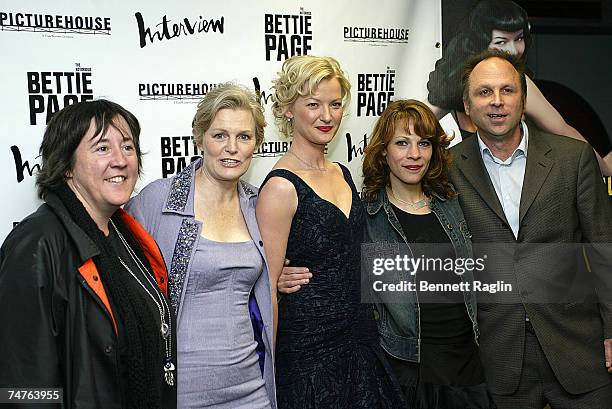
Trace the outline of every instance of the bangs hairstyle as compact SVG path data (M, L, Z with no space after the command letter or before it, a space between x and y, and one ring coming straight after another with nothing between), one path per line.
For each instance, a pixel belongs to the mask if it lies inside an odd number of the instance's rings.
M390 184L390 170L385 153L387 146L393 137L397 127L400 127L408 133L410 122L413 122L414 132L422 138L430 141L432 146L432 155L428 169L421 182L423 191L429 197L433 192L444 198L450 198L456 195L454 190L448 179L448 171L451 160L451 153L447 150L450 141L433 113L424 103L414 100L398 100L390 103L376 122L370 141L365 149L362 168L364 178L362 195L365 201L370 202L376 201L380 192Z
M470 14L468 23L476 43L475 49L480 52L486 49L492 40L492 31L497 30L511 32L522 30L525 44L525 51L521 57L522 61L526 59L526 55L530 45L531 39L527 12L513 1L507 0L483 0L476 5Z
M47 125L39 151L42 161L41 167L36 177L36 185L39 198L44 200L49 192L57 188L66 182L67 176L74 168L76 149L92 124L95 128L94 139L102 137L111 125L125 137L124 130L117 126L116 120L119 116L127 122L138 160L138 173L140 177L142 166L142 154L139 143L139 137L141 129L137 118L123 107L111 101L101 99L96 101L80 102L70 105L55 113Z
M291 105L300 97L308 97L314 94L321 81L335 79L339 80L342 96L342 105L345 109L350 102L350 95L351 85L346 75L342 70L337 60L331 57L320 57L305 55L291 57L284 62L276 80L273 81L274 99L272 110L279 132L286 137L291 137L293 133L293 125L285 116Z
M263 108L260 103L260 98L256 93L243 86L229 82L220 84L208 92L198 104L196 113L192 122L192 131L195 143L198 147L202 147L204 133L209 129L217 113L222 109L245 110L251 113L255 124L255 133L256 149L264 142L264 129L266 125Z
M443 48L443 57L436 62L434 71L429 74L429 79L427 86L429 93L427 98L430 103L446 110L455 110L463 112L461 79L465 62L471 56L487 50L492 40L492 33L494 29L511 32L523 30L525 49L521 59L524 63L531 43L527 12L515 3L509 0L483 0L476 4L466 20L460 24L462 28Z

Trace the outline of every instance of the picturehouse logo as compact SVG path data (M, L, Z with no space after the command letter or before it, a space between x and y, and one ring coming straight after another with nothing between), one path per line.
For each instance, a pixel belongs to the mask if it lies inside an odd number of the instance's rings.
M70 15L61 15L43 14L28 12L0 12L0 31L7 31L41 32L50 33L66 34L107 35L111 35L111 17Z
M292 142L289 140L284 141L280 140L274 141L267 141L263 142L261 146L254 152L253 157L279 157L284 155L288 150L291 146ZM326 155L328 152L328 146L325 146L324 151Z
M372 43L380 45L384 44L399 43L407 43L409 40L409 28L396 28L374 27L344 26L343 35L345 42Z
M310 12L300 8L299 14L264 14L265 45L266 61L283 61L288 58L297 55L307 55L312 47L312 16Z
M148 101L155 100L175 101L175 103L197 103L211 90L215 88L218 84L214 83L159 83L139 83L138 86L139 99Z
M283 156L291 146L291 141L265 141L253 154L254 157L274 157Z

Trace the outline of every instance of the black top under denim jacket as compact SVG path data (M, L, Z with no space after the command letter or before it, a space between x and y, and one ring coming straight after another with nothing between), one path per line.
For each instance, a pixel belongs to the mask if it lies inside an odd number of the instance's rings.
M418 295L416 291L407 291L401 296L405 296L406 303L385 302L385 297L394 297L393 294L382 292L374 294L377 300L376 307L378 311L377 321L381 345L386 352L397 358L412 362L420 362L420 335ZM375 258L393 258L400 253L400 246L407 244L405 235L388 199L387 192L383 188L379 193L376 201L366 203L367 216L362 249L362 261L371 267ZM473 258L473 253L470 233L457 198L445 199L433 193L430 202L430 207L449 237L457 258ZM478 343L479 330L476 318L476 295L470 291L464 291L464 299L468 315L473 325L475 343ZM406 279L406 272L394 272L398 277L390 277L391 281L398 282ZM472 272L467 271L459 277L465 282L473 282ZM411 275L411 280L416 283L415 275Z

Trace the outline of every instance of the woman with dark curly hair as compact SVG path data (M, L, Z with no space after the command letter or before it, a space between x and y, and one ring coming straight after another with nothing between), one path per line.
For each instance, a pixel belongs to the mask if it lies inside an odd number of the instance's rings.
M366 265L371 265L388 251L388 258L393 258L399 252L415 257L423 255L426 259L458 260L473 259L471 237L453 187L449 182L448 173L451 157L447 148L450 142L435 116L425 104L414 100L401 100L390 103L376 123L370 142L365 151L363 166L364 181L363 194L367 212L365 242L362 251ZM410 276L417 291L401 292L401 300L396 293L388 291L376 292L379 315L378 328L381 343L400 383L406 399L418 408L490 408L492 405L487 392L477 346L479 331L476 319L476 300L469 284L462 287L463 292L420 292L420 282L452 284L474 281L472 271L462 268L457 262L453 271L436 267L432 269L422 269ZM405 271L385 272L385 279L391 282L399 282L407 277Z
M524 9L510 0L482 0L477 4L469 15L466 25L445 46L442 58L436 62L435 69L430 74L427 86L429 93L426 102L439 119L450 112L458 125L464 139L476 133L475 125L464 112L462 97L461 78L465 61L472 55L478 54L488 48L496 48L524 58L531 42L529 28L528 17ZM588 142L577 130L568 124L557 110L546 98L531 78L527 77L527 98L525 106L525 116L539 128L547 132L566 136ZM606 141L596 153L602 173L607 176L612 175L612 152L609 141ZM598 134L592 138L599 138Z

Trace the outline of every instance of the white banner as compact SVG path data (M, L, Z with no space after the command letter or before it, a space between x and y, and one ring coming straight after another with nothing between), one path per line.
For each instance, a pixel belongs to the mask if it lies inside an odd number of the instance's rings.
M219 2L189 0L171 4L160 1L31 1L5 0L0 9L0 82L3 93L3 108L0 114L0 190L5 196L0 224L0 241L4 239L14 224L39 207L33 178L39 163L38 150L47 121L57 110L76 101L104 98L117 102L136 115L142 126L141 143L144 153L144 175L137 188L157 178L170 176L185 166L198 154L191 141L191 123L197 103L210 88L221 82L235 81L255 89L262 94L267 119L266 142L257 153L246 179L257 186L289 145L289 141L277 134L271 113L271 82L285 59L295 54L328 55L338 59L352 83L352 102L337 136L328 149L328 157L349 166L359 189L361 182L361 162L364 148L375 121L389 100L401 98L425 99L427 78L441 52L441 12L439 0L335 1L268 1L230 0Z

